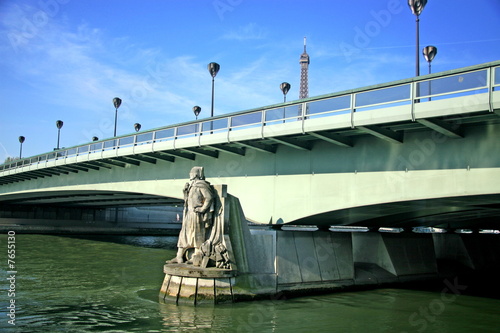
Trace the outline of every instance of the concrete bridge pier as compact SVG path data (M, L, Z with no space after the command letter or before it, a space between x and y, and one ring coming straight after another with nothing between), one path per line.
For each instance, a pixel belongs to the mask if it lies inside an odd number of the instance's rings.
M352 233L321 231L282 231L277 231L277 240L276 273L278 277L277 292L311 292L319 290L333 290L359 286L370 286L431 279L438 277L438 273L432 235L407 233L395 234L373 232L361 233Z
M160 292L161 300L197 304L205 302L214 303L242 301L263 298L273 298L280 294L293 296L363 287L372 287L402 283L437 280L455 276L465 267L471 270L486 269L500 263L499 252L500 246L495 235L466 234L439 234L404 232L400 233L365 232L349 232L282 230L264 226L249 228L237 198L227 194L228 220L226 242L232 250L231 257L235 264L232 270L199 270L188 264L183 270L165 264L165 280Z
M433 241L435 245L436 257L441 275L450 275L458 271L473 272L478 272L480 276L492 279L498 276L497 269L500 263L500 243L498 240L499 235L491 234L480 234L476 233L470 234L452 234L447 233L443 234L433 234ZM491 285L492 290L495 287ZM495 278L495 285L497 284Z

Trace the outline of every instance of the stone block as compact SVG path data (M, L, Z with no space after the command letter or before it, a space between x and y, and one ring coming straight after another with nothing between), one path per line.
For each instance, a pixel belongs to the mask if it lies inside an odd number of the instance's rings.
M388 283L395 283L399 282L396 275L391 273L377 265L372 263L355 263L355 285L370 285Z
M464 234L460 235L473 264L474 269L479 270L489 270L493 267L497 267L500 261L500 247L499 236L494 234L474 234L470 235Z
M302 282L297 253L295 245L294 236L292 232L281 231L277 231L276 267L277 267L278 284L297 283Z
M219 279L214 279L215 287L215 302L218 303L232 303L233 301L232 285L231 278L217 278Z
M298 261L302 282L314 282L322 280L320 270L316 253L316 248L312 232L306 232L296 231L293 232L294 236L295 246L297 253Z
M271 274L275 273L276 240L276 231L272 230L260 230L250 229L251 233L251 237L252 251L248 252L249 261L254 262L259 264L253 265L252 269L258 268L256 271L252 270L251 274L252 273L263 274Z
M332 241L332 247L335 257L335 263L338 270L340 279L343 280L349 280L354 278L354 267L352 237L352 233L330 233L330 237Z
M170 296L177 297L178 294L180 290L182 281L182 277L176 276L171 276L169 284L167 290L166 295Z
M381 234L389 254L397 276L412 275L432 274L437 273L437 266L433 241L431 234L401 233L394 234L388 233Z
M183 277L181 287L179 293L179 297L180 297L194 301L197 291L197 282L198 278Z
M322 280L325 281L339 280L340 278L339 270L338 265L339 258L337 258L335 251L335 244L334 244L331 236L332 232L318 231L313 233L316 255L318 262L319 267Z
M168 287L170 282L171 276L168 274L166 274L161 287L160 292L160 297L162 297L164 298L167 292Z
M198 278L198 285L196 302L197 304L204 303L208 302L213 303L214 299L214 292L215 280L212 278Z
M357 233L353 234L353 258L355 263L367 263L374 264L391 273L396 275L396 271L389 253L381 233L375 232L367 232L365 233Z
M474 264L464 243L461 235L457 234L450 234L432 234L433 238L436 258L438 260L443 260L458 263L463 265L469 268L474 269Z

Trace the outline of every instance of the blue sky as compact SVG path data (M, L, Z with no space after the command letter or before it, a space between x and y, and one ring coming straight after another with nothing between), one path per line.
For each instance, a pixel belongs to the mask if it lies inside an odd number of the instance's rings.
M298 99L300 67L298 61L303 48L303 37L307 35L307 48L311 61L309 72L309 95L313 96L411 77L415 75L415 20L405 0L362 0L344 1L322 0L105 0L0 0L0 164L9 156L19 156L19 135L27 137L23 147L23 158L52 150L57 144L56 119L65 121L61 133L61 146L68 147L90 141L93 135L103 139L113 136L114 116L113 97L119 97L124 101L119 110L117 135L134 133L133 123L140 122L143 130L193 120L192 106L199 105L203 109L200 118L209 116L211 99L211 79L206 65L213 60L222 66L215 80L215 115L223 114L281 102L283 97L278 85L285 80L292 85L287 101ZM420 18L420 48L434 44L438 49L438 54L432 64L432 72L438 72L493 61L500 59L500 0L429 0ZM427 73L427 63L421 57L421 74Z

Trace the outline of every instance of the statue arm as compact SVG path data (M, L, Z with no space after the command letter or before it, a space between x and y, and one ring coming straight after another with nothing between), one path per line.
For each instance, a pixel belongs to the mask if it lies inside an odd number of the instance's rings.
M204 198L204 201L202 206L195 209L196 212L201 213L205 213L210 207L214 199L213 192L208 189L204 187L202 187L201 186L200 191Z
M183 189L184 199L186 202L189 194L190 183L188 182L187 182L184 187Z

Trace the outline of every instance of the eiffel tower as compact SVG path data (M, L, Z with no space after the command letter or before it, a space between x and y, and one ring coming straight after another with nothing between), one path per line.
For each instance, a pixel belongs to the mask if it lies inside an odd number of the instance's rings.
M299 99L301 99L309 97L308 90L308 68L310 61L309 55L307 54L306 49L306 37L304 37L304 52L301 54L299 64L300 62L301 69L300 88L299 95Z
M304 52L301 54L299 62L301 67L300 87L299 94L299 99L307 98L309 97L308 90L308 68L310 61L309 56L306 51L306 37L304 37ZM302 114L302 106L303 105L299 106L299 116L303 115Z

